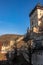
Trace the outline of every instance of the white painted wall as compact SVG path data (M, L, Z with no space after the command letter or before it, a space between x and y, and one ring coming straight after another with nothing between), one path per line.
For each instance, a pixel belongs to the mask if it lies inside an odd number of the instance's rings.
M41 21L42 20L38 20L43 16L43 10L41 9L36 9L32 15L31 14L30 21L30 29L32 30L33 27L38 27L40 25ZM33 24L32 26L32 22L33 20Z
M43 15L43 10L41 9L37 9L38 14L38 27L40 25L41 21L42 20L39 20Z

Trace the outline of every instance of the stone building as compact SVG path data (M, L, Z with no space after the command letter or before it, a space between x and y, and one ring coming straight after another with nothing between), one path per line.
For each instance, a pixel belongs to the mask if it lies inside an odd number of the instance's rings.
M39 4L38 3L32 11L31 10L30 17L30 29L34 31L35 28L36 31L37 32L39 31L37 30L36 29L37 28L38 30L41 25L43 27L41 24L43 24L43 6Z
M9 63L11 63L12 64L12 59L13 61L15 60L13 60L15 55L14 54L15 54L15 50L17 51L17 57L20 57L18 58L19 61L18 61L19 62L19 65L21 65L21 64L25 64L26 61L26 64L28 63L29 64L29 49L28 48L29 48L29 45L31 44L30 48L32 46L32 48L35 51L32 53L31 62L33 65L43 65L43 6L39 4L37 4L34 9L31 12L29 16L30 16L30 30L28 30L26 35L15 35L15 34L2 35L2 36L0 36L0 61L4 63L9 61ZM8 53L8 58L6 54ZM35 50L34 49L35 49ZM23 60L23 61L22 61ZM20 62L19 62L20 61ZM22 62L21 61L22 61Z
M32 33L33 38L33 42L34 40L33 45L36 45L35 49L32 55L32 64L35 65L43 65L43 6L41 4L37 4L30 14L30 30L32 30L33 34ZM35 33L35 34L34 35L34 33Z

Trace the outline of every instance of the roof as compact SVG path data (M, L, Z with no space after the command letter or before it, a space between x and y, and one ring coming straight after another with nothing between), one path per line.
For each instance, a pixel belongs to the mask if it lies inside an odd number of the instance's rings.
M36 9L43 9L43 7L39 2L30 13L29 16L31 16Z

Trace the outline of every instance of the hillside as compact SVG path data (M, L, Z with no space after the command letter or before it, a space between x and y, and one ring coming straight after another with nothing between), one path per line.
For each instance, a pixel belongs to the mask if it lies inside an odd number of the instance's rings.
M6 35L1 35L0 38L1 43L2 41L14 39L14 40L19 38L23 36L24 35L20 35L12 34L4 34Z
M15 41L16 39L17 43L17 48L19 48L23 46L26 46L26 44L24 40L24 35L20 35L12 34L4 34L6 35L1 35L0 38L0 44L2 47L3 43L5 43L3 44L8 46L11 40ZM12 42L12 44L13 44L13 43ZM0 48L1 48L1 47L0 46Z

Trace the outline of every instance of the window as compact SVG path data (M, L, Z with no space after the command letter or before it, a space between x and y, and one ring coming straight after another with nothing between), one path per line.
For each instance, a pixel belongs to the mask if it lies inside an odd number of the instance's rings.
M33 26L33 22L32 20L32 24Z

